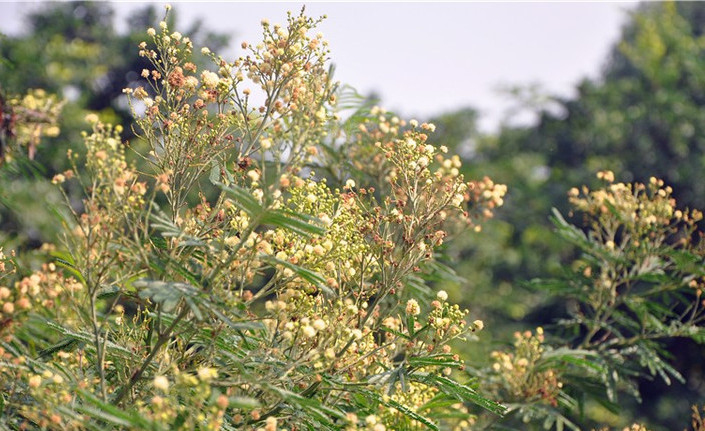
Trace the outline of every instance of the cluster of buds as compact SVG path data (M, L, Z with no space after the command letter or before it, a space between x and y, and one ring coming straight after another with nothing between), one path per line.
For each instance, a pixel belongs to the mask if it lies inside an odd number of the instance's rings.
M631 184L615 183L614 174L610 171L602 171L597 173L597 178L607 183L606 187L591 191L585 186L580 190L574 187L568 192L570 202L577 210L594 216L599 223L607 223L615 212L625 227L638 234L644 234L683 223L690 225L701 220L703 216L701 212L697 210L690 211L677 209L675 200L672 196L673 191L670 186L665 186L663 180L651 176L648 184L637 183Z
M543 330L540 326L535 333L528 331L515 333L514 351L510 352L495 351L490 354L493 360L492 369L496 381L508 394L512 399L529 400L537 400L548 403L553 406L557 406L560 392L563 385L556 370L538 366L545 349L543 345L544 339Z

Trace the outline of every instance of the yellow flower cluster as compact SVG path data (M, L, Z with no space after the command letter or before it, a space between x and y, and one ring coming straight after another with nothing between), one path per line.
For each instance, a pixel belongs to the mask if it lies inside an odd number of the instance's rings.
M305 132L308 137L306 145L310 146L315 143L317 137L325 133L322 127L330 116L324 104L333 102L326 62L328 53L327 44L321 33L309 36L309 30L316 26L320 21L301 15L296 16L289 13L286 25L271 25L266 21L262 23L263 42L253 45L243 42L242 47L247 53L229 66L237 86L247 77L254 85L258 86L265 101L259 109L259 113L276 112L269 137L278 140L286 137L285 129L290 129L289 134L299 135ZM291 156L299 155L303 143L290 140L292 147ZM247 103L253 95L248 87L242 91ZM287 124L284 118L295 120ZM266 150L266 140L261 147Z
M326 230L325 234L306 238L284 229L277 229L273 235L273 252L276 258L311 269L322 275L330 289L344 291L342 286L347 283L358 287L358 294L371 295L368 279L378 270L379 265L364 234L363 229L367 223L355 197L354 192L342 193L338 190L330 190L325 179L314 181L315 173L311 173L309 179L304 180L297 177L289 190L290 196L286 203L288 207L301 214L315 217ZM292 275L290 269L288 275Z
M372 372L366 368L374 365L375 361L381 360L388 361L387 352L381 351L377 353L370 326L361 325L361 319L367 315L367 303L356 304L352 299L328 301L321 295L311 296L294 289L290 289L279 295L279 300L266 302L265 307L272 315L267 321L271 333L277 334L277 341L282 344L275 350L295 358L305 358L315 370L322 371L327 368L349 370L350 380L357 381Z
M597 172L597 178L607 183L603 188L591 190L584 186L581 190L573 187L568 193L570 202L574 208L584 214L589 227L589 237L594 240L608 253L614 255L622 254L634 260L629 264L629 269L638 273L655 270L659 264L665 269L670 265L668 259L657 263L652 257L652 253L663 245L689 249L694 245L690 242L690 235L704 215L698 210L679 210L676 201L672 196L672 188L664 185L663 180L651 177L648 184L637 183L631 184L615 183L614 174L610 171ZM615 275L615 271L609 267L602 267L598 273L593 273L593 267L582 262L577 262L583 276L594 281L595 288L590 294L593 307L597 308L601 302L614 300L617 294L617 290L624 287L624 281ZM684 273L683 282L693 289L699 299L705 289L705 278Z
M151 383L156 393L148 400L137 402L138 411L146 418L155 421L175 430L194 430L213 431L221 429L223 423L225 411L231 405L229 395L213 388L212 383L218 376L217 370L209 367L199 367L195 373L183 372L175 366L171 370L170 377L160 374L153 377Z
M0 127L7 130L10 136L18 144L27 148L29 158L33 158L42 137L55 137L59 135L60 131L58 124L58 119L64 104L54 95L48 94L44 89L31 89L23 97L14 97L8 100L7 107L2 106L2 102L0 98L0 111L7 109L8 113L9 123L4 125L0 120ZM9 153L4 157L10 157Z
M71 352L60 350L54 354L52 361L55 366L37 369L32 372L23 373L20 377L26 384L29 392L39 405L25 405L21 406L22 415L26 420L40 424L48 429L55 430L80 430L84 429L79 418L59 414L58 410L61 406L70 405L76 401L76 394L74 388L90 392L95 386L96 380L89 375L80 373L81 370L89 365L82 350Z
M495 184L489 179L466 182L461 172L462 164L459 157L446 155L448 148L435 146L428 143L428 136L436 129L433 124L409 121L410 129L405 122L379 108L375 107L356 131L348 132L351 143L349 148L350 160L355 167L369 176L365 181L376 182L380 189L378 193L384 197L381 214L379 240L397 266L407 269L408 262L430 257L434 248L440 245L451 229L472 227L480 231L479 221L491 217L494 209L502 204L506 189L504 185Z
M95 115L89 115L87 119L92 125L93 129L90 135L84 132L84 141L87 151L85 165L94 183L93 196L92 201L107 208L116 205L121 205L126 213L132 213L143 206L145 202L144 196L147 192L147 183L139 181L135 168L126 161L125 152L125 145L120 141L121 126L113 126L100 123ZM75 169L74 175L79 171Z
M7 350L0 346L0 388L12 403L18 395L24 398L30 395L35 402L16 404L20 417L50 430L81 429L80 421L57 413L57 407L73 402L75 393L70 384L85 390L95 387L96 382L90 373L79 372L89 365L82 349L71 352L60 350L50 354L52 360L51 367L26 356L17 354L13 346ZM15 336L30 319L30 313L59 319L68 327L75 327L77 322L72 301L83 293L84 286L75 278L67 276L52 263L42 265L41 269L15 282L11 287L0 286L0 336L8 347L16 344Z
M606 187L591 192L586 186L579 190L573 187L569 192L569 201L576 209L596 216L600 223L612 224L616 218L628 229L638 234L643 234L660 228L674 225L682 222L691 224L702 219L702 213L696 210L690 212L678 210L676 206L676 201L672 197L672 188L664 185L663 180L651 177L648 185L638 183L632 184L614 183L614 174L610 171L600 171L596 176L607 183Z
M535 334L529 331L515 333L514 351L510 352L495 351L490 354L493 359L492 369L499 385L508 392L509 397L524 400L538 400L556 406L558 402L558 396L563 385L556 370L537 367L545 350L543 344L544 340L543 329L538 327Z
M36 307L52 310L59 315L66 306L63 302L66 298L81 290L83 286L78 281L71 277L64 277L54 264L44 264L41 270L16 282L10 287L0 285L0 322L0 335L11 335L13 326L20 324L29 311Z
M223 425L249 430L299 429L305 423L290 397L322 404L321 412L347 412L357 397L366 397L375 406L362 417L348 415L349 429L392 430L403 420L412 428L421 428L424 421L410 420L405 412L424 414L424 405L443 395L432 379L447 379L464 365L449 342L484 327L482 321L466 323L468 312L449 302L445 291L430 299L405 292L409 277L424 270L423 265L447 237L449 227L489 216L502 202L506 188L489 180L465 182L460 159L426 142L433 124L408 123L375 107L372 119L344 138L359 134L361 144L379 164L365 166L360 175L345 161L332 167L327 159L347 131L333 110L337 97L326 68L327 46L321 35L308 35L317 22L302 15L288 17L286 26L263 24L263 43L241 45L247 53L231 63L205 49L216 68L199 70L192 62L192 42L163 22L148 31L152 44L140 43L140 54L152 64L141 72L141 85L126 90L147 151L138 154L153 170L143 175L128 161L118 128L105 125L91 114L92 133L86 133L86 176L76 169L55 176L57 185L75 177L85 189L84 213L72 212L76 223L65 242L71 254L61 254L66 271L80 280L57 275L52 267L0 290L2 313L14 321L20 308L42 309L54 325L45 345L74 336L80 343L46 355L60 355L66 368L17 371L27 359L8 355L15 368L0 371L31 390L32 404L14 394L8 398L13 405L40 405L40 412L58 412L56 416L21 414L48 427L71 429L74 419L58 407L62 402L85 406L88 394L125 409L135 406L140 418L174 429L219 429ZM450 428L465 429L472 420L466 409L455 401L448 408L463 417L449 420Z

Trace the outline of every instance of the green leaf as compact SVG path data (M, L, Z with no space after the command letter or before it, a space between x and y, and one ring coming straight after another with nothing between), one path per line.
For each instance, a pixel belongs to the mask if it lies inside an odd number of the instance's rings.
M229 186L226 185L220 182L216 182L213 184L219 187L233 198L233 204L239 209L245 212L252 218L260 215L263 211L262 207L256 199L245 189L234 184Z
M552 366L556 362L569 363L584 368L592 370L598 373L605 373L605 368L599 364L586 358L599 358L598 354L592 351L581 349L559 348L552 350L548 350L544 352L538 365L541 366L545 365Z
M60 341L54 345L48 348L41 350L38 354L38 358L41 359L48 357L59 351L72 351L80 342L76 339L72 337L68 337Z
M452 354L441 354L437 355L424 357L409 357L408 362L411 366L416 367L432 366L449 367L458 367L464 365L459 361L454 359Z
M423 405L417 410L422 411L429 411L429 415L439 411L441 411L458 403L457 399L442 393L437 395Z
M318 219L287 209L268 210L260 220L261 223L281 227L305 237L309 237L313 235L321 235L325 234L326 230L320 226L310 222Z
M415 320L416 320L414 316L410 314L406 315L406 325L411 338L413 339L416 335L417 333L415 330Z
M148 429L152 428L151 423L143 418L138 412L133 413L124 411L113 405L100 399L88 391L78 389L78 393L83 400L93 405L76 404L74 407L75 410L110 424L126 427L141 429Z
M195 298L198 294L198 290L189 284L178 282L168 282L156 280L149 280L144 279L133 282L133 285L137 288L143 288L139 293L140 298L148 298L157 303L162 304L163 309L166 313L173 311L181 299L186 297Z
M580 248L587 253L609 261L616 258L597 243L590 241L583 231L566 221L562 215L556 208L552 208L552 215L551 220L555 227L558 235L564 239Z
M231 408L246 409L254 409L260 407L260 402L255 398L239 396L229 397L229 405Z
M76 332L68 329L54 322L49 321L45 324L50 328L57 331L68 338L71 338L79 342L85 343L85 348L93 350L95 349L94 342L94 336L92 333L84 332ZM134 353L130 350L120 345L108 340L105 343L106 350L110 353L118 355L131 360L134 358ZM63 341L69 343L66 339Z
M671 365L664 361L660 355L649 347L646 343L641 343L637 346L637 350L636 352L640 359L641 364L647 367L652 375L658 374L667 385L672 384L669 375L673 377L681 383L685 383L684 377L674 368Z
M407 335L397 330L392 329L387 327L380 327L379 329L382 331L390 333L396 336L407 340L411 340L411 338Z
M291 270L304 280L307 281L315 286L320 290L331 296L338 296L327 284L326 281L322 276L315 272L284 260L278 259L272 256L263 256L262 260L272 265L281 265Z
M368 390L358 390L357 392L374 401L387 407L393 408L411 419L419 422L425 425L429 429L439 431L438 427L431 419L416 412L404 405L388 397L382 397L379 393ZM457 403L457 400L453 400L453 403Z
M102 299L113 297L121 293L121 289L117 286L113 285L102 285L97 291L97 298Z
M302 410L311 418L326 426L331 427L333 425L330 417L334 417L340 419L345 419L346 417L344 412L337 409L325 405L315 398L310 398L294 392L281 388L276 387L272 385L268 385L269 389L278 394L286 404L292 405L292 407L298 406Z
M167 242L165 238L159 235L153 235L149 237L152 244L156 249L163 250L167 250L168 246Z
M212 165L209 175L209 179L212 184L216 185L220 180L220 174L221 172L220 165L217 160L213 159L211 163Z
M408 376L413 380L439 388L444 393L454 397L460 401L473 403L497 415L503 415L507 408L503 405L479 395L475 390L467 386L445 377L424 373L415 373Z
M400 403L390 398L386 401L380 399L381 403L387 407L391 407L413 420L420 422L426 426L430 429L435 431L439 431L439 427L428 418L417 413Z
M265 328L260 322L246 321L240 322L236 322L231 319L216 308L212 308L210 311L219 319L225 323L233 329L238 330L261 330Z
M85 284L85 279L80 271L75 267L75 263L71 255L67 253L53 252L51 255L55 257L55 265L59 267L63 268L78 279L81 283Z
M186 296L184 296L184 300L193 314L195 318L199 321L203 321L203 315L200 310L198 306L194 301L192 297Z

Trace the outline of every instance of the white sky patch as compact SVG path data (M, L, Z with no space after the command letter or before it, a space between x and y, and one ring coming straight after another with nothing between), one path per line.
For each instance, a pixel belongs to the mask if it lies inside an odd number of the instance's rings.
M310 16L328 15L320 29L330 42L332 60L336 66L336 79L353 86L363 94L374 93L381 97L382 105L407 117L423 118L469 106L480 110L480 128L485 131L495 130L509 108L515 105L510 98L498 91L499 87L538 84L545 92L571 97L576 83L584 77L596 77L604 65L610 48L616 41L634 3L523 3L308 3L307 12ZM268 18L272 24L285 22L287 9L297 13L302 3L255 3L171 2L180 17L179 30L185 30L193 19L200 18L209 29L234 35L227 57L239 55L241 41L255 42L259 40L261 18ZM0 33L15 34L23 29L22 13L42 6L35 3L3 3L0 7ZM144 3L113 3L120 29L131 11L143 7Z

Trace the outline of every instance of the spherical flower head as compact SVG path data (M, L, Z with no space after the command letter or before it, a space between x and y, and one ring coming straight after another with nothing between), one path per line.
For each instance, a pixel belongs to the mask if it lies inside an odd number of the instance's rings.
M313 327L318 331L325 329L327 325L325 321L321 319L316 319L313 323Z
M307 325L303 327L303 332L304 336L308 338L312 338L316 336L316 330L313 326Z
M62 184L66 179L64 175L62 174L56 174L52 179L52 184Z
M156 32L154 28L148 28L147 33L148 35L153 37L154 36L156 35Z
M209 381L214 378L217 378L217 372L218 371L213 368L207 367L201 367L203 368L199 368L197 372L198 376L201 381Z
M185 86L190 90L195 90L198 84L198 79L193 76L189 76L185 78Z
M219 78L217 74L213 72L209 71L203 71L201 75L201 79L204 84L207 88L211 89L215 88L218 84L219 82Z
M437 298L441 301L445 301L448 299L448 295L446 291L442 290L438 292L437 293Z
M7 302L3 304L2 309L3 313L8 315L13 313L15 309L14 304L11 302Z
M260 177L260 173L255 170L250 170L247 174L248 177L254 182L255 182L259 181Z
M613 172L609 170L604 170L606 171L600 171L596 174L597 178L605 181L610 183L614 182L615 178Z
M216 401L216 405L221 409L226 409L229 405L229 400L227 396L221 394L217 399Z
M94 124L98 123L99 119L98 115L94 113L89 113L84 118L86 122L90 124Z
M153 385L155 388L165 392L169 389L169 383L168 379L164 376L156 376L153 380Z
M27 297L22 297L16 301L16 305L19 309L26 310L30 308L31 307L31 303Z
M406 313L410 315L417 316L419 315L421 311L420 307L418 303L415 299L410 299L407 301L406 308Z
M276 431L278 430L277 425L277 418L270 416L265 421L265 427L263 428L257 428L264 431Z
M28 386L31 388L37 388L41 385L42 379L40 375L35 375L31 377L30 377L28 381Z
M473 324L474 326L477 331L481 331L484 327L484 323L483 321L478 319L478 320L473 321Z

